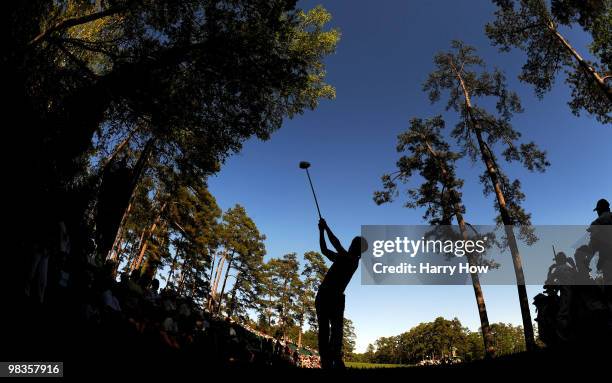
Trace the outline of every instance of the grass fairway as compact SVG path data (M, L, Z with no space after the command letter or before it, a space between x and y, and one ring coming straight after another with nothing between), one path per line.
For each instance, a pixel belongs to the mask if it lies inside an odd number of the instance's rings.
M346 367L351 368L360 369L364 369L387 368L391 368L410 367L410 365L402 364L379 364L375 363L355 362L345 362Z

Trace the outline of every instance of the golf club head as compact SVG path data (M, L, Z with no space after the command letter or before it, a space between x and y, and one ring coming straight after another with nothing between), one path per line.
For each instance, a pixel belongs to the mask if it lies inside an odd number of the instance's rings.
M309 162L305 161L301 161L299 164L299 167L302 169L307 169L312 165Z

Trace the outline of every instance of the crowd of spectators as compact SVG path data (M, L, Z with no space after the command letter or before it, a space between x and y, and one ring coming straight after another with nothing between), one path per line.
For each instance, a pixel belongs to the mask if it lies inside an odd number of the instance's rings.
M68 314L71 325L68 331L78 334L79 342L89 347L93 345L99 349L118 350L122 353L136 355L140 358L182 358L186 357L204 361L216 367L240 367L244 366L265 367L294 367L319 368L319 358L314 351L298 347L291 342L274 338L204 309L201 303L197 304L191 298L179 295L172 289L160 289L158 279L141 277L137 272L121 274L117 281L111 268L89 267L79 273L79 278L73 278L60 264L56 271L50 266L46 290L45 305L53 307L53 311L61 315Z
M456 357L446 357L442 358L436 358L426 359L422 360L417 363L417 366L428 366L447 365L451 365L461 363L461 359Z

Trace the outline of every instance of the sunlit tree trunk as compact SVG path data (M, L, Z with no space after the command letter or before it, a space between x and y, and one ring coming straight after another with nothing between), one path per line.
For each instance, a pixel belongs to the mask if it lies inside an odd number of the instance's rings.
M576 61L581 69L582 69L603 92L612 104L612 88L606 84L605 77L596 71L580 54L557 29L553 21L549 20L546 26L559 42Z
M132 253L130 257L129 267L130 273L134 268L134 267L137 257L137 252L132 251ZM147 232L147 228L145 227L142 231L139 240L138 245L138 249L142 248L143 244L144 239L145 241L145 236Z
M230 274L232 266L234 254L234 252L232 252L232 253L229 257L228 266L226 272L221 290L219 296L219 300L217 310L218 315L221 311L223 296L228 278Z
M225 262L225 255L222 254L219 261L215 275L215 281L211 290L211 300L209 304L209 310L212 312L214 309L214 301L217 295L218 286L221 276L223 270L223 266Z
M304 322L300 323L298 331L298 338L297 345L298 349L300 349L302 344L302 331L303 323Z
M152 237L156 229L160 222L162 213L165 209L166 203L164 203L161 208L159 213L148 231L147 236L141 244L140 250L138 255L133 266L132 270L139 269L141 266L149 241Z

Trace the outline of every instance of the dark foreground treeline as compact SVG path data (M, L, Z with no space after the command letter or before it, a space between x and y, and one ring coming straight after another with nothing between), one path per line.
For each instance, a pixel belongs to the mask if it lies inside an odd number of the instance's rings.
M247 309L265 312L262 324L279 338L296 329L297 338L311 310L295 303L298 287L307 291L320 277L300 279L295 253L264 268L263 236L239 207L223 216L206 189L206 180L252 136L266 141L286 118L316 107L320 98L334 98L334 88L325 83L323 58L334 50L339 32L327 27L331 15L320 6L306 12L296 7L296 1L117 1L99 2L13 2L2 9L2 24L7 45L2 54L5 94L13 94L2 107L7 121L19 121L8 156L11 164L5 178L10 203L19 211L6 217L11 224L10 257L5 257L7 304L12 314L3 317L4 329L18 340L4 343L7 353L30 360L37 355L92 355L91 361L102 365L115 356L119 360L167 355L171 363L188 348L201 347L211 356L210 365L224 366L230 358L242 363L245 355L236 356L229 330L216 316L245 320ZM166 299L177 309L186 305L191 313L189 327L182 318L177 332L171 310L134 302L124 284L137 283L141 290L151 289L156 277L168 286ZM192 327L208 322L216 339L198 339ZM292 291L279 297L277 286L288 268ZM299 296L313 301L313 292ZM104 357L92 357L102 349Z
M7 266L16 282L10 286L17 292L33 280L35 273L44 274L50 256L58 263L65 262L58 254L67 254L67 264L101 266L108 261L152 278L164 266L180 292L209 296L219 258L225 258L225 269L247 267L237 260L232 262L228 243L223 257L216 252L223 239L213 224L219 213L207 201L206 181L248 138L268 139L285 118L315 108L320 98L333 98L335 89L324 82L323 58L334 50L340 34L327 26L331 16L321 6L306 12L296 7L296 1L172 1L136 2L119 0L100 2L27 1L7 4L1 15L6 45L0 61L7 76L3 89L8 97L3 109L7 121L19 121L7 154L10 172L4 176L11 204L18 212L10 211L12 253ZM25 287L28 295L44 299L44 289ZM262 254L261 249L242 248L243 255L248 252ZM218 302L223 301L222 277ZM239 278L238 285L250 283Z

